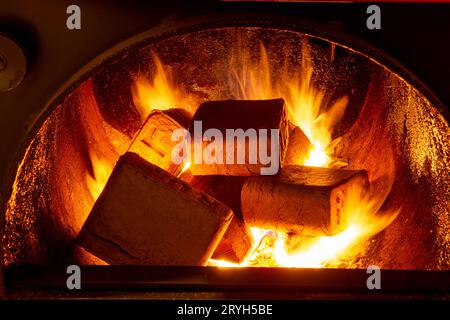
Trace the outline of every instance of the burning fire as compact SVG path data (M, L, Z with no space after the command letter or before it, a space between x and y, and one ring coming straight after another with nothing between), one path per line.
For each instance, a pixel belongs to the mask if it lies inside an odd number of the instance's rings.
M183 178L183 174L188 171L191 165L191 162L189 161L185 161L182 168L180 172L177 176L177 178L182 179L180 180L184 180Z
M369 196L357 187L349 188L349 204L348 211L343 213L349 220L348 227L337 235L331 236L322 236L311 240L300 236L288 245L288 234L257 228L250 228L254 241L254 245L246 259L240 264L231 263L223 260L210 259L210 265L226 267L242 267L251 266L274 267L321 268L338 266L341 260L364 251L368 239L388 226L397 216L399 212L381 215L377 213L389 192L376 196ZM290 250L293 247L297 249Z
M312 143L313 147L309 152L309 158L302 163L300 158L298 164L322 167L326 166L332 161L327 152L327 147L332 144L332 136L333 128L343 115L349 99L345 96L340 98L323 111L325 91L316 89L312 82L313 69L308 47L304 43L302 62L297 73L293 75L284 72L278 80L274 81L266 48L260 44L260 61L252 62L246 50L239 50L233 54L230 62L231 70L230 86L236 88L235 95L240 99L249 99L253 100L278 98L282 96L285 100L290 119L295 125L299 126Z
M307 159L299 159L297 164L309 166L328 167L334 159L329 153L332 146L338 143L339 138L332 140L333 127L341 120L349 99L345 96L338 99L323 111L325 92L316 88L312 81L313 69L308 47L305 42L303 49L302 63L297 73L291 76L285 71L277 81L273 81L268 55L264 46L260 44L260 60L252 62L247 52L239 50L233 54L230 63L232 72L230 82L231 87L237 88L236 96L241 99L268 99L281 97L285 99L290 119L293 123L301 128L313 146L309 152ZM394 220L398 212L381 217L376 215L388 193L380 195L374 195L370 197L361 190L354 188L350 191L348 212L342 214L348 218L348 225L343 231L336 235L318 237L312 241L299 238L300 248L291 253L287 245L289 235L278 232L256 228L250 228L254 241L254 245L248 257L240 264L235 264L225 261L211 259L210 264L220 266L231 267L262 266L304 267L317 268L331 266L344 256L354 253L360 252L367 239L384 229ZM306 245L300 245L303 239Z
M275 82L266 49L260 45L260 59L256 62L251 60L250 56L243 48L231 52L229 87L235 98L257 100L283 97L286 102L290 121L301 128L311 142L312 146L307 159L299 159L298 164L309 166L328 167L334 160L329 150L340 140L332 138L333 128L341 120L349 99L345 96L331 103L325 99L325 91L317 89L313 82L313 69L307 44L304 47L301 66L295 74L285 72ZM354 188L350 190L348 211L343 213L347 217L348 225L340 234L332 236L324 236L308 239L299 237L293 241L297 245L293 250L287 234L251 227L254 245L248 257L240 264L210 259L210 265L229 267L264 266L307 267L317 268L334 266L350 256L362 252L369 238L386 228L396 218L398 212L387 215L377 214L389 191L384 194L369 195L361 190ZM134 102L143 118L147 117L152 109L163 109L183 107L191 111L196 103L189 95L174 84L170 70L164 67L159 58L154 54L152 55L156 68L151 81L140 75L132 88ZM99 195L111 170L98 158L92 156L95 175L87 182L94 197ZM180 175L189 168L190 163L185 163Z
M91 150L89 152L90 158L92 165L92 174L87 174L86 179L87 186L90 193L95 201L99 196L103 190L112 171L113 167L110 163L103 158L97 155L97 153Z
M170 69L164 67L160 59L156 54L152 53L152 57L155 65L156 70L153 74L152 80L149 80L146 76L139 75L132 88L134 104L143 119L146 119L150 112L155 109L162 110L179 107L190 111L195 103L190 95L177 87L174 82Z

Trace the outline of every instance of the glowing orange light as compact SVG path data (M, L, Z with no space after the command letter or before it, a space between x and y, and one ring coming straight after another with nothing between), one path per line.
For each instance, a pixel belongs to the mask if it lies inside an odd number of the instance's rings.
M191 111L195 105L191 96L177 87L172 78L170 70L166 67L164 67L158 56L152 53L152 56L156 69L151 80L144 76L140 75L134 83L132 89L134 103L138 111L145 120L153 109L166 110L172 108L183 108Z
M87 186L91 194L93 199L96 200L99 196L103 190L112 171L113 167L110 163L103 158L98 156L95 152L91 151L89 152L92 165L93 174L86 174L86 180Z
M235 95L241 99L269 99L283 97L285 100L290 120L302 129L314 147L310 152L308 159L303 162L299 160L298 164L312 166L327 166L331 160L325 149L333 142L332 135L334 126L342 118L349 99L345 96L338 99L331 105L325 106L325 92L316 88L312 81L313 69L311 62L308 46L304 45L302 63L297 72L293 74L283 73L280 78L275 81L272 79L269 59L265 47L260 45L260 59L252 62L248 53L243 50L233 53L230 62L231 77L230 82L230 87L235 88Z
M248 54L242 50L232 55L231 64L232 76L230 82L232 87L237 88L236 95L242 99L266 99L282 97L285 99L290 120L302 129L313 145L306 160L300 158L297 164L309 166L326 167L335 159L329 153L330 147L338 143L339 138L332 140L333 127L341 120L349 99L344 95L325 109L325 92L316 88L312 82L313 68L310 62L310 55L307 45L303 50L302 64L295 75L284 73L278 81L272 81L269 59L265 48L261 44L259 61L251 61ZM210 264L215 266L232 267L258 266L267 267L273 266L318 268L333 265L340 257L358 252L362 249L367 239L384 229L391 223L398 213L396 212L380 217L376 215L388 193L370 197L361 190L355 189L349 190L348 200L349 204L347 212L342 212L348 222L348 226L337 235L318 237L306 247L302 246L297 252L289 252L286 246L288 235L278 232L256 228L250 228L254 243L249 255L241 264L235 264L225 261L211 259Z
M248 266L271 267L275 266L284 267L313 268L332 267L338 262L340 258L361 252L365 247L369 238L386 228L398 215L399 211L381 216L376 214L383 203L387 194L381 195L377 197L370 197L356 187L349 189L349 195L348 200L349 204L348 211L343 213L350 220L345 230L334 236L324 236L318 237L308 246L297 251L289 252L286 243L287 235L280 232L275 232L258 228L250 228L254 241L254 246L245 260L240 264L234 264L227 261L211 259L210 264L215 266L228 267L244 267ZM267 248L267 243L260 241L270 234L272 243L270 249ZM266 250L271 250L269 258Z
M180 173L179 173L177 177L179 178L180 176L190 168L191 164L191 162L190 161L186 161L184 164L182 169Z
M300 127L311 142L312 147L306 160L300 158L297 164L311 166L327 167L335 160L329 150L338 143L339 138L333 140L332 136L334 127L341 120L349 99L344 96L331 103L325 100L325 91L317 89L312 81L313 69L307 45L304 47L301 65L296 73L283 73L281 79L273 80L268 55L265 49L261 44L259 61L253 61L245 50L241 49L231 53L229 64L230 75L228 85L235 98L257 100L284 97L290 121ZM260 266L309 267L316 268L333 266L343 257L359 252L364 249L368 239L388 226L399 213L395 212L382 216L376 215L388 193L369 196L359 189L351 189L347 198L347 212L341 212L349 225L337 235L318 237L296 251L287 250L287 234L256 228L249 226L255 244L246 259L238 265L227 261L210 259L209 265L228 267ZM192 106L197 105L190 96L177 87L173 81L169 69L164 67L157 56L152 55L156 68L152 80L139 76L133 87L133 98L138 110L144 119L152 109L166 109L176 107L182 107L192 111ZM95 183L90 182L93 194L99 194L106 172L94 157L93 166L100 166L95 171ZM178 177L189 169L190 163L186 161Z

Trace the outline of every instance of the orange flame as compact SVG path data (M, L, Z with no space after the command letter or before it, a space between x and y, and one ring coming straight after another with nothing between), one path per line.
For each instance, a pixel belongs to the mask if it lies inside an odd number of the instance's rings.
M236 99L269 99L283 97L286 102L290 121L300 127L310 140L313 146L309 153L309 157L304 161L299 159L298 164L302 165L327 167L335 160L329 152L339 141L339 138L332 140L333 129L343 116L349 99L344 96L331 103L325 100L325 91L317 89L313 81L313 69L308 48L305 43L302 59L302 64L294 75L286 71L274 81L273 76L274 72L270 67L269 57L263 45L260 46L260 59L254 63L246 50L238 49L231 52L228 71L230 69L229 88ZM347 228L337 235L317 237L293 251L287 245L288 235L278 232L249 227L254 239L254 246L246 259L238 265L227 261L210 259L210 265L230 267L262 266L309 267L328 267L336 265L341 259L362 251L367 246L367 240L388 226L397 216L398 212L383 215L377 214L389 191L369 196L358 188L349 189L347 212L342 212L348 222ZM133 99L143 119L154 109L162 109L182 107L192 111L193 99L174 84L170 70L164 67L158 57L152 54L156 68L151 81L141 75L133 85ZM93 158L95 178L90 182L93 195L98 195L103 187L106 174L102 168L102 160ZM180 175L188 169L190 164L185 163Z
M286 103L290 120L302 129L311 142L313 146L306 161L296 163L311 166L326 166L332 161L327 153L327 148L332 142L333 127L343 116L348 100L346 96L340 98L324 111L321 111L324 104L325 92L316 88L312 82L313 69L307 44L305 43L303 49L302 63L297 73L293 75L284 72L279 79L273 81L268 54L264 46L260 45L260 60L253 63L245 50L240 49L232 55L230 62L231 73L230 86L235 88L235 95L241 99L269 99L283 97Z
M186 161L183 166L182 171L181 169L180 175L190 168L191 163L190 161Z
M318 237L307 246L301 246L296 251L291 252L287 245L288 234L257 228L250 228L254 241L254 245L246 259L240 265L221 260L210 259L210 265L226 267L243 267L248 266L271 267L275 266L305 268L319 268L336 266L341 259L363 252L368 244L367 240L384 229L396 218L400 211L383 215L377 214L386 197L388 192L381 196L369 196L357 187L353 187L348 190L348 203L347 212L342 213L350 219L347 228L335 236L324 236Z
M88 173L86 176L86 183L89 191L95 202L103 190L112 171L113 167L107 160L100 156L96 153L90 150L89 152L90 158L92 165L92 174Z
M192 110L193 102L193 98L188 94L176 86L173 80L172 74L168 68L163 66L162 62L156 54L152 53L152 58L156 68L151 80L142 75L138 76L132 87L132 93L134 104L143 119L146 119L150 112L155 109L162 110L166 110L172 108L184 108L188 110Z
M256 62L251 62L248 53L242 50L232 55L231 64L232 75L229 86L237 88L235 95L241 99L268 99L281 97L285 99L290 120L302 129L313 145L306 160L296 163L301 165L325 167L336 161L328 152L339 142L339 138L332 140L333 127L341 120L349 99L345 96L340 98L323 111L325 92L316 88L312 82L313 68L310 61L309 49L306 43L303 49L302 63L298 73L292 76L286 72L276 81L272 81L272 71L270 67L269 58L263 45L260 46L260 59ZM384 193L369 196L357 187L353 187L348 194L348 203L347 212L342 212L348 223L347 227L337 235L317 237L306 246L302 246L294 252L290 251L287 245L288 234L250 227L254 243L249 255L242 263L236 264L221 260L210 259L210 265L229 267L259 266L308 267L312 268L329 267L339 262L339 258L360 252L364 249L367 239L373 236L388 226L398 216L399 211L381 216L377 214L391 188Z

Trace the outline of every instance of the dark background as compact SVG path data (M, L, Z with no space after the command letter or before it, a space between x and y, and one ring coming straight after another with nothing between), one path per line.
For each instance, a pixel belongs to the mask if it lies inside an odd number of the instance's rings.
M412 71L437 94L445 105L450 106L450 3L388 3L376 2L382 9L382 30L367 30L366 25L366 7L374 2L362 3L289 3L249 2L245 3L210 1L181 1L87 0L70 1L52 0L35 1L31 0L5 0L0 2L0 32L5 32L13 35L27 48L31 73L34 64L53 63L42 66L55 73L59 72L61 67L73 72L81 67L80 63L86 62L95 55L103 51L127 37L157 25L169 17L180 18L214 12L241 11L251 15L259 11L283 14L325 24L329 27L363 39L386 52ZM78 4L82 9L82 30L70 31L65 28L66 7L71 4Z

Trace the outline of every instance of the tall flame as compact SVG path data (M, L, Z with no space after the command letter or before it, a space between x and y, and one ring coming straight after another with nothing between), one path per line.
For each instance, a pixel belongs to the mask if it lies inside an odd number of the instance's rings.
M146 76L140 75L137 78L132 87L132 94L135 105L143 120L147 118L147 117L153 109L164 110L179 107L191 110L194 102L192 97L181 89L176 86L171 72L168 68L163 66L162 62L156 54L152 53L152 58L155 65L155 70L150 81Z
M241 49L234 53L230 62L231 72L230 86L237 89L235 93L238 98L245 99L266 99L283 97L286 102L290 121L301 128L313 146L309 152L307 159L298 159L297 164L311 166L328 167L334 159L329 153L333 146L337 144L340 138L332 139L333 129L343 116L349 99L344 95L326 108L325 91L317 89L312 81L313 69L307 43L304 43L302 61L299 71L293 75L286 72L282 73L281 78L273 82L269 59L264 45L260 45L260 57L258 61L251 61L250 56L246 51ZM366 240L387 227L395 218L399 212L382 215L377 214L391 188L380 194L375 193L370 196L358 187L353 187L348 192L347 205L347 211L341 213L346 217L348 224L344 230L335 236L324 236L313 239L297 238L300 243L297 250L289 250L287 234L251 227L254 245L246 259L240 265L221 260L210 259L210 265L230 267L261 266L308 267L312 268L329 267L339 262L342 257L361 252L367 244Z
M338 99L322 112L325 102L325 91L317 89L312 82L313 69L308 46L304 42L302 61L298 71L293 75L287 72L287 68L283 67L284 73L274 81L268 55L264 46L260 44L260 57L258 61L251 61L248 51L238 48L231 56L230 65L231 71L230 86L235 89L234 94L240 99L268 99L284 97L290 119L295 125L299 126L312 143L313 147L309 152L308 160L297 163L312 166L326 166L332 161L326 152L327 148L332 142L333 126L342 118L349 99L345 96Z

